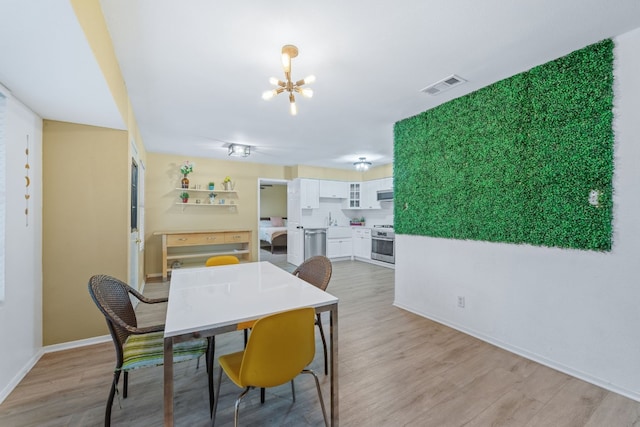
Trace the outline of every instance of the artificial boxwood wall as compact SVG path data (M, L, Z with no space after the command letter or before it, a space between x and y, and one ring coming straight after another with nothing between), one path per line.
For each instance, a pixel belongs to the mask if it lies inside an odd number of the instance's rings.
M394 126L395 229L397 233L459 239L466 239L594 250L611 250L613 147L612 113L613 91L613 41L605 40L412 117L398 122ZM589 205L590 190L600 191L599 206Z

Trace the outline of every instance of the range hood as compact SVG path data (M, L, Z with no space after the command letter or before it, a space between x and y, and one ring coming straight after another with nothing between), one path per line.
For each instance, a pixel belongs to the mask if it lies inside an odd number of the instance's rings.
M378 190L377 193L377 201L392 201L393 199L393 189L389 189L387 190Z

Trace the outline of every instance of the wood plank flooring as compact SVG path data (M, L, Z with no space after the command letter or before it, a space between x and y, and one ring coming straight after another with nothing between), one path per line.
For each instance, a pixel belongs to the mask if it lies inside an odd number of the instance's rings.
M334 272L328 291L339 297L340 335L340 425L346 426L640 426L640 403L602 389L507 352L469 336L392 306L394 282L393 270L358 262L343 261L334 263ZM114 353L111 342L45 355L0 407L0 426L99 426L103 424L104 408L114 365ZM296 381L296 403L292 402L289 385L267 390L267 402L261 406L258 391L252 391L241 406L241 426L322 426L323 422L312 378L302 375ZM162 368L151 368L130 374L129 398L114 401L112 426L162 426ZM176 426L209 426L206 378L203 362L198 370L194 362L176 364L175 406ZM233 426L233 404L240 390L223 377L216 426ZM217 337L217 355L242 348L242 334L238 332ZM327 405L329 397L329 382L322 369L322 346L318 336L316 358L311 366L319 375ZM140 322L146 324L164 321L164 306L149 311L139 310ZM168 292L168 283L148 283L145 293L155 297Z

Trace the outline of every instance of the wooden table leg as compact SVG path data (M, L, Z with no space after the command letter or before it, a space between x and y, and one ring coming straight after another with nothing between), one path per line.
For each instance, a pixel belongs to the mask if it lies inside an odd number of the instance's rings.
M173 377L173 338L165 338L164 341L164 426L173 426L174 418L173 403L173 388L174 384Z

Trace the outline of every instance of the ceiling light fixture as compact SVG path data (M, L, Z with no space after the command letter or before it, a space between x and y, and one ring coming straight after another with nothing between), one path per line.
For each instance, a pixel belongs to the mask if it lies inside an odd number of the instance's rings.
M315 81L315 76L311 75L301 80L293 82L291 79L291 59L297 57L298 53L298 48L293 45L286 45L282 47L282 63L285 76L285 82L274 77L269 80L276 88L263 93L262 98L268 100L284 92L289 92L290 111L291 115L297 115L297 110L294 93L298 93L305 97L310 98L314 95L311 88L302 88L303 85L311 83Z
M359 171L365 171L369 169L372 164L371 162L367 161L366 162L366 157L360 157L358 161L354 163L354 167Z
M246 157L250 155L250 146L238 144L231 144L228 148L228 155L231 156L242 157Z

